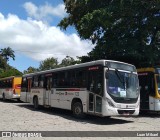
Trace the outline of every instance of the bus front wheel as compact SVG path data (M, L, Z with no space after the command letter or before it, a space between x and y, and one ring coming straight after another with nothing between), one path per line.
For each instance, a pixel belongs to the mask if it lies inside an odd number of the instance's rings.
M85 114L84 116L83 109L83 107L81 103L79 102L77 102L73 104L73 108L72 109L74 117L79 118L84 118Z
M33 100L34 108L34 109L38 109L39 105L38 104L38 98L36 97L35 96Z

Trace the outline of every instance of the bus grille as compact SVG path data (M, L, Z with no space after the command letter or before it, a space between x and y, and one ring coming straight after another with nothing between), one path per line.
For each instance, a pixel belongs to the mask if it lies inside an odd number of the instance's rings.
M134 110L118 110L118 112L120 115L127 114L132 114L136 111Z

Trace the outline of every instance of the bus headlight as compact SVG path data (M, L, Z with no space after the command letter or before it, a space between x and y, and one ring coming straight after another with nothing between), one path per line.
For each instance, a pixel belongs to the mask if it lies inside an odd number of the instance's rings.
M106 98L109 105L113 107L115 107L115 106L110 99Z
M140 106L140 102L139 101L136 105L136 109L137 108Z

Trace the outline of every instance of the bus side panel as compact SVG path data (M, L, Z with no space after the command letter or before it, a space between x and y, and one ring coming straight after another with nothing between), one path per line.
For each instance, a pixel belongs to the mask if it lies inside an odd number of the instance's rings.
M20 99L22 102L30 102L30 92L21 92Z
M76 92L75 89L71 88L72 89L55 89L53 90L53 94L51 94L51 106L54 107L70 110L71 110L71 105L74 98L79 99L80 99L82 103L84 113L85 112L87 112L87 95L88 95L86 90L78 89Z
M71 110L71 108L72 102L74 98L79 99L80 99L82 103L83 109L84 112L88 112L86 111L87 107L87 95L88 95L86 91L87 90L82 89L78 89L76 92L76 89L70 89L72 90L64 91L63 92L60 96L59 94L60 100L60 107L66 109Z
M60 105L59 100L59 93L55 90L57 89L52 89L51 100L51 107L54 107L59 108L59 103Z
M26 92L21 92L20 99L22 102L27 102L26 98L27 94Z
M22 78L20 77L15 77L13 81L13 89L15 89L15 93L19 95L20 95L21 90L21 86Z
M33 103L33 99L35 95L36 96L38 97L38 104L40 105L44 105L44 95L45 89L41 88L37 89L39 88L36 89L36 88L32 89L31 88L30 97L30 103L34 104Z

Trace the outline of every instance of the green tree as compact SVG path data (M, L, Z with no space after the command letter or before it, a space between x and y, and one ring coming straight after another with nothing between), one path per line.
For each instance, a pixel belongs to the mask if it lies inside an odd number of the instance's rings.
M39 71L38 69L30 66L30 68L29 66L27 70L24 70L23 74L24 72L24 74L33 73Z
M150 1L142 0L129 0L131 1L123 0L64 0L65 6L68 16L63 19L59 24L62 29L66 29L69 25L73 25L82 39L89 39L96 45L94 49L86 56L82 56L82 62L87 60L87 61L99 59L110 59L119 60L135 64L137 66L155 65L155 64L160 58L160 44L157 43L157 37L159 40L160 22L160 0L148 0Z
M0 56L0 68L2 69L6 69L7 65L6 61L3 59L1 55Z
M0 54L1 52L1 56L6 60L7 63L10 57L11 58L14 60L15 60L15 58L14 51L9 47L6 48L2 49L1 48Z
M56 58L50 57L52 58L48 58L43 61L40 62L39 70L46 70L53 69L58 67L58 62Z
M66 66L73 65L77 63L77 61L73 60L75 59L69 56L66 56L62 61L60 65L62 66Z
M12 76L22 76L22 73L16 69L12 67L9 67L11 68L4 71L2 71L1 75L0 73L0 78L2 78Z

